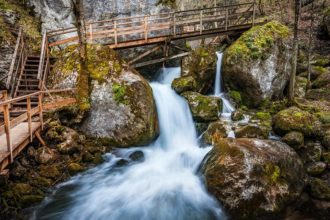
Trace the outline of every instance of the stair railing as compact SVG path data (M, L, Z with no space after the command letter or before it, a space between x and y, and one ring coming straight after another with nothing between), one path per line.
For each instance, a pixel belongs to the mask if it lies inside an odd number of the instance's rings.
M39 80L39 84L38 88L41 90L44 90L45 88L45 81L47 77L49 71L50 65L50 59L49 48L47 35L46 31L43 35L41 50L40 55L40 59L39 63L37 79Z
M22 27L20 27L14 52L9 71L6 84L6 88L10 91L9 94L11 98L15 94L15 90L17 87L18 82L19 84L19 80L23 73L25 64L27 57L27 51L24 36Z

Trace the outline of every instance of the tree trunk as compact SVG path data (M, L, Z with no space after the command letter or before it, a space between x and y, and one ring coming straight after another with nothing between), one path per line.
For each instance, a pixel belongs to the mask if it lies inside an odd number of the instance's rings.
M77 29L78 38L79 60L80 66L79 73L77 81L77 101L79 105L80 110L84 111L88 111L90 108L90 86L91 82L88 69L87 54L87 45L86 32L86 28L84 20L84 11L83 0L72 0L73 6L73 11L76 20L75 25Z
M310 82L311 68L311 64L312 50L313 34L314 17L313 12L314 14L314 2L312 2L310 17L311 16L310 20L311 19L309 34L309 38L308 55L308 87L310 87Z
M292 103L294 100L294 93L295 81L297 65L298 47L298 28L299 24L300 8L300 0L295 0L295 16L294 29L293 48L292 67L291 76L290 74L289 93L289 101Z

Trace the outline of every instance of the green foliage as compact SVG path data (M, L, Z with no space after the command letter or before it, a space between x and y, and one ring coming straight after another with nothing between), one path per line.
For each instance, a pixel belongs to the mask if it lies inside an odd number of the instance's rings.
M241 59L248 60L253 59L251 60L258 59L263 59L267 58L266 52L272 47L275 41L280 39L289 37L290 31L288 27L276 21L271 21L264 25L260 26L256 26L252 28L248 31L244 33L241 37L228 48L226 54L228 59L238 61Z
M235 103L240 104L242 101L241 95L238 91L232 90L229 92L229 96L233 99Z
M117 103L118 104L120 103L125 104L129 104L126 102L129 102L125 99L126 91L126 87L116 83L114 84L113 85L112 90L114 94L114 99Z
M18 15L17 18L18 18L15 24L16 28L20 26L22 27L24 32L27 37L29 47L33 51L40 51L41 38L40 21L35 17L31 15L31 10L23 4L19 4L16 0L16 2L9 0L0 0L0 11L9 12L13 12ZM12 38L13 37L8 29L9 25L4 22L2 18L0 18L0 24L1 28L0 33L0 44L3 40L7 41L9 39L10 41L10 34Z

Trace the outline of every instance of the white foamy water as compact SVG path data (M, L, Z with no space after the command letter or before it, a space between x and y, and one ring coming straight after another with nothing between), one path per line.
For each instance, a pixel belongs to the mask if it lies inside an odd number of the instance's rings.
M158 82L151 83L158 111L160 130L160 137L150 146L132 149L121 149L115 154L106 155L107 162L61 185L53 195L49 197L35 213L33 218L38 220L47 219L80 220L203 220L226 219L218 203L207 192L198 173L198 169L204 157L211 148L199 148L195 128L189 108L186 102L171 89L170 82L181 73L176 69L164 69ZM143 162L133 162L129 165L122 167L116 166L116 162L121 158L127 158L134 149L143 151L145 158Z

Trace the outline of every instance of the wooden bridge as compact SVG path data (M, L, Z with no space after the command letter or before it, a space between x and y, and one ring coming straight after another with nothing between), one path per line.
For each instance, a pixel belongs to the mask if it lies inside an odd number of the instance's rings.
M76 44L78 40L76 27L47 32L43 34L40 56L32 56L28 54L22 28L19 32L15 50L6 83L8 91L0 92L0 172L4 170L34 137L39 137L39 132L43 127L43 111L75 103L75 98L68 98L59 100L51 99L46 103L44 97L53 93L72 93L75 89L57 90L47 90L46 81L48 74L52 67L51 49L57 46L64 47L71 44ZM233 33L240 33L255 25L255 2L210 8L175 12L133 17L119 18L109 20L86 22L86 35L90 44L104 44L114 49L118 49L162 43L167 44L174 40ZM128 62L131 64L157 50L158 46ZM172 57L161 58L165 60L183 56L179 54ZM150 61L144 64L135 64L139 66L155 63L157 61ZM184 55L189 54L185 51Z

